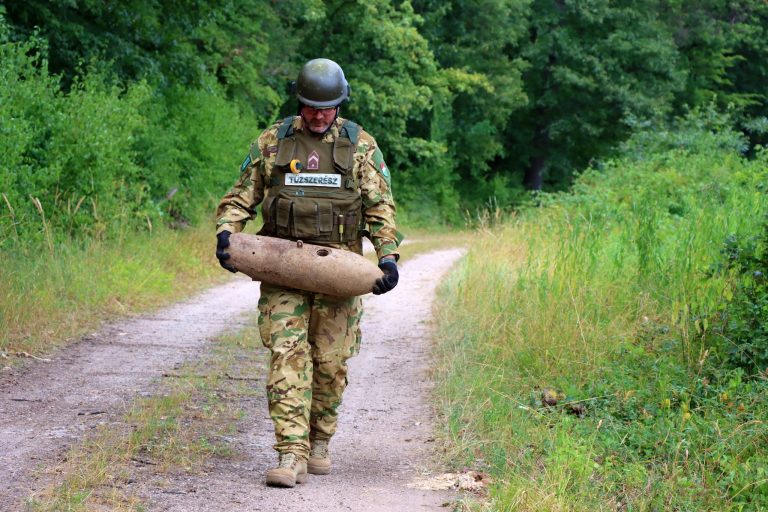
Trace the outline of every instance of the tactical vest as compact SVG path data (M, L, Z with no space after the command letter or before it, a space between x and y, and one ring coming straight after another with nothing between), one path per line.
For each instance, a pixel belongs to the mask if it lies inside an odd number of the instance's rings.
M358 239L365 224L362 214L362 201L354 171L354 156L360 127L351 121L345 121L340 130L340 134L331 145L304 132L293 132L293 116L284 120L278 131L278 147L266 198L262 206L264 224L260 234L321 244L349 242ZM301 163L302 168L299 173L291 172L291 162L296 160Z

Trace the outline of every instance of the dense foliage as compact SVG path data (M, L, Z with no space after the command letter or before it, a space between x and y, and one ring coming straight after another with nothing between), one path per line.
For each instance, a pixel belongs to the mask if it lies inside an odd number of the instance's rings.
M27 237L42 237L49 222L54 234L98 236L167 221L181 224L210 209L212 201L231 183L246 146L267 123L296 110L285 86L306 59L325 55L341 62L352 85L352 101L344 110L377 137L395 173L396 194L406 218L430 223L460 221L462 212L490 202L504 206L519 203L524 189L566 189L578 168L605 157L637 127L705 104L731 110L733 123L748 133L753 143L765 139L768 71L768 5L758 0L687 3L523 0L445 1L370 0L363 2L296 0L277 2L262 0L157 2L122 0L112 2L31 0L0 5L0 41L2 84L0 91L2 216L0 244L8 246L21 228Z
M163 2L146 0L13 0L0 5L0 257L15 264L0 267L0 351L51 329L43 338L59 338L81 327L58 331L49 325L119 311L141 296L160 297L176 286L173 276L194 275L205 256L187 247L175 252L193 233L201 248L211 239L199 230L182 235L164 229L209 221L214 203L233 182L248 145L265 125L297 109L286 87L306 60L323 55L341 63L352 86L352 100L342 111L376 136L393 171L395 194L404 219L425 224L458 223L470 212L486 233L455 278L445 304L446 359L453 370L443 380L449 423L466 464L487 465L499 481L492 498L500 510L759 510L768 507L766 433L768 365L768 211L765 143L768 139L768 3L762 0L705 0L694 2L579 0L228 0ZM566 191L570 193L536 194L536 203L507 225L497 224L505 208L529 202L528 190Z
M622 155L580 175L572 193L543 197L542 206L489 228L447 287L441 323L447 372L439 377L450 431L460 463L485 466L496 481L489 510L711 510L756 511L768 508L768 358L768 295L765 281L768 219L768 156L763 149L752 162L742 158L743 137L721 126L720 118L704 113L681 122L671 130L650 130L637 134L623 148Z

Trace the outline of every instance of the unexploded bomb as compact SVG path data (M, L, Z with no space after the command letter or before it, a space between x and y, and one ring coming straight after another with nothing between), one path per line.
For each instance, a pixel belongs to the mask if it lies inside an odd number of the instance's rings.
M237 233L230 236L230 246L227 250L231 257L228 261L239 271L256 280L276 285L316 292L337 296L348 296L363 295L371 292L375 281L383 275L374 263L351 251L264 236Z

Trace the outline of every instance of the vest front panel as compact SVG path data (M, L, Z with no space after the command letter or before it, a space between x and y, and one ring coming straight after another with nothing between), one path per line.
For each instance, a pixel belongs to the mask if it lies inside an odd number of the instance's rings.
M358 238L362 217L362 201L353 172L353 147L348 138L339 137L331 144L301 132L297 132L280 140L267 194L262 207L264 226L260 233L281 238L298 239L313 243L334 243L354 241ZM291 167L292 161L294 169L301 165L300 172L292 172Z

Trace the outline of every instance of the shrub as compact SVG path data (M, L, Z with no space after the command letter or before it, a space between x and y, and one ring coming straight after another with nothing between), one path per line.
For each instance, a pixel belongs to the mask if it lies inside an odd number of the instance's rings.
M211 76L198 88L176 86L163 90L143 80L123 85L96 64L87 67L73 81L67 94L60 90L59 78L48 74L45 43L34 38L13 43L0 31L0 193L0 251L22 243L33 246L44 240L51 249L57 240L78 239L122 239L131 231L151 229L159 221L179 226L212 211L216 201L236 179L240 162L256 132L256 120L243 114Z
M768 220L763 226L763 231L758 235L742 240L732 235L726 239L722 252L725 259L715 272L730 275L731 285L727 293L728 301L720 315L714 319L719 322L711 338L727 365L731 367L741 368L754 375L768 375Z

